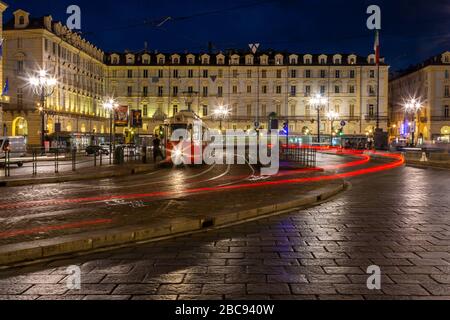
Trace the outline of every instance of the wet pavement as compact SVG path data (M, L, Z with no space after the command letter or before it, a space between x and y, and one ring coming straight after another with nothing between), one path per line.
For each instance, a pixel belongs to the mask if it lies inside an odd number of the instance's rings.
M238 226L150 244L138 245L128 248L0 272L0 299L394 299L450 299L450 200L448 196L450 172L401 167L393 170L349 178L352 188L334 200L313 208ZM382 277L381 290L368 291L366 270L371 264L381 267ZM82 290L67 290L67 267L72 265L81 266Z
M0 197L0 245L51 238L64 235L108 229L115 227L155 224L179 217L193 217L239 211L271 205L275 202L289 201L306 195L309 191L316 190L324 185L341 184L341 180L331 181L321 181L311 184L288 183L272 186L271 182L281 182L287 179L315 177L325 174L316 170L295 169L282 171L277 177L257 177L252 166L222 166L189 167L174 169L162 169L147 174L109 179L7 188L3 188ZM356 159L322 155L320 164L339 165Z
M46 177L54 175L74 174L73 170L72 161L69 156L60 156L60 158L57 162L53 156L39 156L36 163L37 167L36 177ZM23 159L19 158L11 159L10 170L9 169L10 176L5 178L5 166L4 159L0 159L0 181L12 178L33 178L33 164L31 156ZM99 155L95 160L94 156L87 156L82 154L78 154L75 163L76 173L82 173L86 170L92 169L96 167L100 169L100 160L103 166L110 166L110 156L103 155L101 160ZM125 158L126 162L137 162L135 159L130 157L131 158ZM17 164L19 161L23 162L23 166L18 168Z

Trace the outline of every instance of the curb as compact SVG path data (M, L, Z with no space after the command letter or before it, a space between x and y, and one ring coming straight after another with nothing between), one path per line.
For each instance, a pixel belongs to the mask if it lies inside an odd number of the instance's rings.
M427 162L423 162L411 160L406 160L406 165L410 167L418 168L423 169L431 169L446 170L450 170L450 164L448 163L443 163Z
M67 182L80 181L100 179L118 177L153 172L155 168L149 168L135 167L133 168L117 168L120 170L110 171L106 172L94 173L90 175L71 175L52 177L34 178L26 179L8 180L0 181L0 187L12 187L32 185L41 184L47 184Z
M1 269L27 264L32 264L43 261L56 259L58 256L76 254L80 255L122 247L129 245L162 240L219 228L223 228L244 223L251 221L281 214L293 209L313 206L333 197L345 190L348 185L345 181L334 187L325 187L315 191L306 197L283 203L237 212L224 214L216 217L180 218L176 219L169 224L162 224L145 227L133 227L133 226L67 236L51 239L7 245L0 247L0 263Z

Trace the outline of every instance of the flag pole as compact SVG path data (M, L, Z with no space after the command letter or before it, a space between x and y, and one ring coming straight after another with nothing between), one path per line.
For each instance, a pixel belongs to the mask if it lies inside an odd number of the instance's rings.
M377 111L376 126L377 132L380 128L380 49L379 34L379 30L376 30L376 53L377 73Z

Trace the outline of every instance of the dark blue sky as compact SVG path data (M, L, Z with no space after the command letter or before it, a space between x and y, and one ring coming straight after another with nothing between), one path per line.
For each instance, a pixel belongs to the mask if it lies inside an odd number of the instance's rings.
M31 12L33 16L52 15L55 20L67 21L66 9L68 5L77 4L82 8L82 30L87 38L105 51L142 50L146 41L150 49L164 52L181 51L205 51L209 41L213 42L217 49L238 48L246 48L248 43L260 42L263 49L272 49L315 53L354 52L365 55L373 51L374 35L366 27L366 9L368 5L377 4L381 6L383 23L381 37L382 53L394 69L402 68L444 51L450 50L450 0L349 0L345 1L329 0L232 0L225 1L207 0L127 0L123 1L71 0L6 0L10 7L5 16L8 20L16 9L21 8ZM176 18L160 27L153 26L168 16Z

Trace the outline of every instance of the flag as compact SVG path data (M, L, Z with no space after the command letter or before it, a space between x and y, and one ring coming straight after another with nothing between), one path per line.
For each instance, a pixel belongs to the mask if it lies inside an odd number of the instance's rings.
M379 30L376 30L375 42L374 46L374 50L376 58L376 64L379 65L380 63L380 43Z
M2 96L4 96L8 95L9 91L9 80L10 79L6 78L4 87L2 91Z

